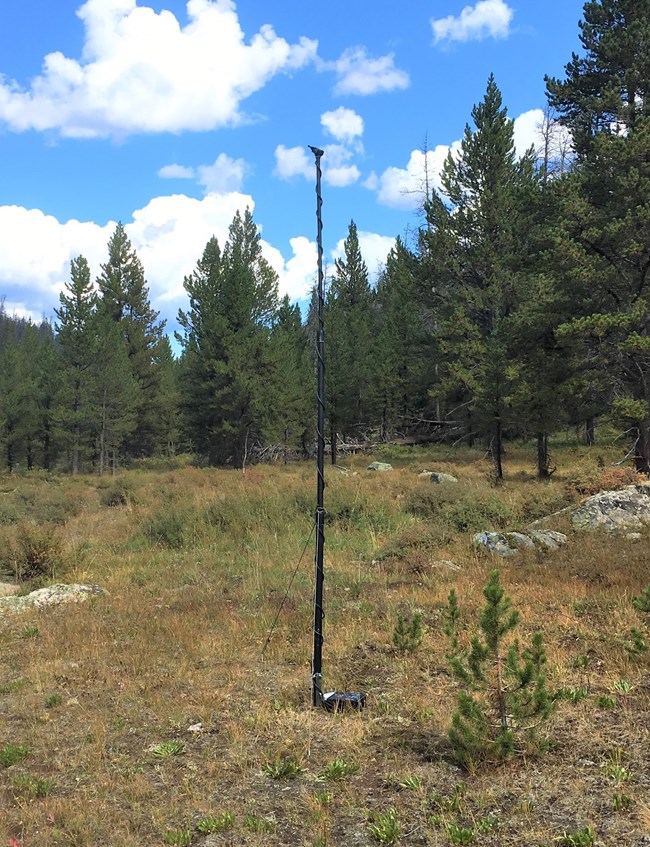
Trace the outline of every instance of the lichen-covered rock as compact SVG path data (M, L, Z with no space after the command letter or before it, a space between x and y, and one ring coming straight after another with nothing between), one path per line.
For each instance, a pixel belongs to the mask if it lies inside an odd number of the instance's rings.
M515 546L521 548L534 548L535 544L530 536L520 532L510 532L506 534L506 536L509 542Z
M473 540L475 545L482 547L493 553L502 557L507 557L517 554L517 549L511 545L506 535L496 532L485 531L474 535Z
M619 490L603 492L590 497L572 513L571 518L572 524L575 529L589 529L602 528L608 531L635 529L650 523L650 482L637 485L631 485Z
M566 543L568 539L566 535L557 531L547 530L533 530L529 533L532 540L545 548L553 550L558 549L559 546Z
M442 472L432 472L430 478L432 483L438 484L445 483L457 483L458 479L452 475Z
M532 530L526 533L518 532L499 533L495 532L484 532L474 535L474 545L484 547L494 554L504 557L508 557L515 554L521 549L545 548L549 550L557 549L561 544L568 542L565 534L549 530Z
M383 472L393 470L392 464L376 461L367 466L367 471L374 471Z
M19 612L31 609L41 609L51 606L73 602L81 602L91 597L107 593L101 586L93 584L55 584L45 588L38 589L25 596L13 596L0 598L0 613L7 612Z

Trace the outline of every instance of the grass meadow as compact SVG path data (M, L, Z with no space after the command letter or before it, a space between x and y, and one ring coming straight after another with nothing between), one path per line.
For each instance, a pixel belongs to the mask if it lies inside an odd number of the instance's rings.
M610 448L559 445L553 450L559 469L548 483L535 480L533 449L509 448L503 485L492 485L489 465L478 451L404 448L346 461L347 474L327 467L324 688L368 693L364 713L327 714L310 708L310 667L312 642L314 466L304 464L257 466L241 471L144 464L110 478L19 474L0 478L0 573L23 578L23 591L55 581L99 583L108 593L86 603L18 614L0 613L0 847L149 847L155 845L448 845L640 845L650 843L650 659L629 654L629 630L645 626L630 601L650 584L649 532L637 539L571 532L565 512L548 525L570 534L568 545L544 555L534 549L503 561L473 548L472 532L485 529L519 529L600 489L629 481L631 474L611 466L621 455ZM461 641L474 633L483 602L482 589L495 566L521 617L520 637L542 629L548 656L548 685L556 694L556 709L545 727L547 752L466 770L457 766L447 736L459 685L449 672L443 622L448 593L455 586L462 612ZM416 650L400 652L392 642L398 614L408 620L421 613L425 635ZM457 475L458 485L424 484L417 474L428 468ZM394 464L391 472L370 474L365 467L374 457Z

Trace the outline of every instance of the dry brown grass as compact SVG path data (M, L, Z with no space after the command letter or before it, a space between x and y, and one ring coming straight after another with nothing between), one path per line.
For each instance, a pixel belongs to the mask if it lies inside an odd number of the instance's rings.
M477 520L499 500L498 521L514 529L576 498L575 481L603 471L587 451L566 448L557 458L562 470L546 485L532 479L530 453L511 451L505 485L492 489L487 465L476 454L405 451L390 474L367 475L362 458L349 463L359 476L328 473L328 508L325 669L327 687L368 692L368 708L363 714L328 715L310 709L312 554L310 545L264 655L261 651L311 527L313 468L254 467L245 474L188 468L167 472L133 472L120 479L129 493L120 506L104 506L110 481L2 479L4 522L0 527L3 548L13 543L21 519L47 525L55 513L66 579L100 582L110 593L87 604L0 619L0 745L28 745L28 756L0 772L0 847L13 838L23 847L145 847L169 843L185 829L194 844L370 845L369 814L396 808L401 825L401 845L451 844L447 823L473 827L493 815L499 828L475 836L480 845L552 845L555 837L593 825L599 844L637 846L650 831L649 690L648 661L633 662L625 649L626 632L639 621L629 599L649 583L647 532L641 542L581 534L556 553L497 562L472 550L471 535L447 523ZM455 766L446 736L457 690L446 665L442 618L450 587L456 587L469 633L482 605L481 589L495 564L523 619L522 638L541 627L548 649L550 685L567 691L548 727L554 747L541 757L469 774ZM433 466L459 476L459 489L427 518L408 510L422 485L416 473ZM427 629L422 646L413 654L399 655L391 645L397 614L420 610ZM195 828L201 815L233 813L233 827L207 841ZM357 773L336 783L321 780L324 767L337 758L360 766ZM293 780L271 780L263 767L290 758L302 768ZM432 564L451 558L462 569L451 573ZM180 743L177 753L155 755L158 745ZM629 797L629 809L614 810L615 796ZM200 721L202 732L187 730Z

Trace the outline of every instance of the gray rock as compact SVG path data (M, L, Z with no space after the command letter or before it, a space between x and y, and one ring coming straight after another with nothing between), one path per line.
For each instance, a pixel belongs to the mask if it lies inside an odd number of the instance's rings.
M19 597L15 596L0 598L0 614L5 612L16 613L32 609L40 609L65 603L86 601L89 597L105 594L106 590L98 585L78 584L54 584L54 585L36 590L27 595Z
M370 464L367 468L368 471L374 471L383 472L393 470L392 464L376 461Z
M575 529L590 529L601 528L611 532L618 530L635 529L650 523L650 482L637 485L631 485L619 490L599 493L590 497L572 513L571 518L572 524Z
M430 478L432 483L438 484L443 483L457 483L458 479L452 475L442 472L431 472Z
M534 542L529 535L518 532L510 532L506 534L508 541L513 542L516 547L530 548L534 548L535 546Z
M549 530L532 530L530 533L531 538L540 545L548 549L555 550L561 545L567 542L567 536L560 532Z
M545 548L551 550L557 549L560 545L567 542L567 538L563 533L547 530L533 530L527 533L517 532L500 533L487 531L474 535L474 542L476 546L482 546L494 554L504 557L515 555L520 549Z
M503 557L507 557L517 554L517 549L511 546L507 537L502 533L485 531L474 535L473 539L475 546L483 547L490 552Z

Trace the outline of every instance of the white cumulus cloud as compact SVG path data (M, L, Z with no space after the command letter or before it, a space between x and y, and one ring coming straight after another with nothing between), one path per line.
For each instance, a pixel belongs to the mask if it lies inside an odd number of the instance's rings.
M51 317L59 302L58 296L70 278L70 260L81 254L87 258L94 279L99 273L101 263L105 263L107 243L115 228L115 221L100 226L92 222L61 221L39 210L13 206L0 206L0 289L8 295L4 305L8 312L40 319L42 315ZM144 266L152 305L173 322L178 307L184 307L186 301L183 280L195 267L209 239L214 235L224 245L234 213L254 208L254 199L249 195L234 191L222 194L210 193L200 200L182 194L159 196L133 212L132 221L125 223L125 230ZM278 272L280 293L298 299L308 295L317 265L316 245L303 235L290 239L291 255L286 259L277 248L262 239L262 252Z
M456 141L451 145L438 145L432 150L425 152L419 149L412 151L405 167L401 168L393 166L386 168L379 176L373 172L363 185L377 192L377 199L380 204L399 209L416 209L422 205L428 191L440 189L440 172L450 150L457 150L460 142Z
M361 175L358 167L350 162L355 153L344 145L336 144L324 145L324 154L321 160L321 166L323 177L323 182L333 187L346 187L358 181ZM312 181L315 176L315 164L313 156L307 152L306 148L299 146L289 148L279 144L275 151L276 164L275 175L282 179L290 179L298 175Z
M157 173L160 178L169 179L194 179L196 175L195 169L191 167L185 166L175 163L161 167Z
M234 159L222 152L212 165L202 165L197 170L199 183L205 187L206 192L222 194L241 190L245 176L250 169L244 159Z
M321 115L321 124L327 133L338 141L346 143L352 142L357 138L363 136L364 126L363 118L354 111L344 107L340 107L335 110L326 112Z
M465 6L458 17L451 15L444 18L431 20L435 43L443 41L457 41L464 42L472 40L481 40L488 37L495 38L506 38L510 32L510 25L515 11L502 0L480 0L473 6Z
M410 84L410 79L408 73L396 67L393 53L375 58L369 56L365 47L358 46L346 49L337 60L330 62L321 62L319 66L321 70L333 70L337 76L334 92L339 95L353 94L365 96L381 92L407 88Z
M276 162L275 173L280 179L290 179L296 176L302 176L308 179L313 178L315 171L314 159L308 155L306 148L301 146L289 147L281 144L276 147L275 154Z
M276 74L298 69L316 58L317 42L303 37L295 45L278 36L270 25L264 25L247 43L232 0L187 0L188 23L183 27L170 11L158 12L133 0L87 0L77 12L84 24L85 38L81 59L73 59L55 51L44 57L41 74L25 89L16 81L0 79L0 123L14 131L55 130L68 137L124 136L135 133L195 131L236 124L244 120L239 107L246 98L266 85Z
M308 297L314 284L317 270L317 250L316 243L303 236L299 236L290 239L292 254L291 259L285 260L280 250L263 241L262 247L264 256L278 274L280 295L288 294L291 300L295 301L304 299Z

